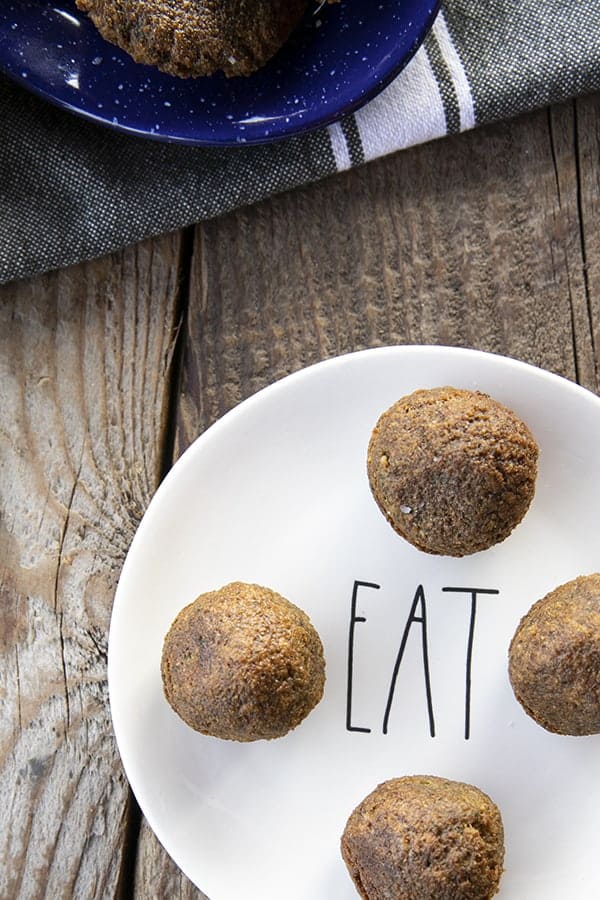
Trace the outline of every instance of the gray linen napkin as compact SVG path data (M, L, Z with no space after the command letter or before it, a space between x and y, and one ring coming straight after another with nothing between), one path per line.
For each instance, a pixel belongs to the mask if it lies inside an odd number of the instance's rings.
M447 0L423 47L393 83L367 106L338 123L307 135L268 145L225 149L197 148L153 142L112 131L59 110L0 77L0 283L103 254L152 235L167 232L412 145L592 91L600 88L600 0Z

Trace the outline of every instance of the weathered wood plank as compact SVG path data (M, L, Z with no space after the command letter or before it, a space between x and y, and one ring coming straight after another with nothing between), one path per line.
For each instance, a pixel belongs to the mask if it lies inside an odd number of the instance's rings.
M0 487L3 516L0 528L0 848L0 896L10 898L115 897L121 873L128 791L113 738L107 699L106 668L108 625L116 581L135 528L160 478L172 352L177 313L181 238L166 237L104 260L1 289L0 296L0 406Z
M597 254L600 227L597 212L599 97L595 97L404 152L318 185L299 190L198 227L197 232L176 446L177 455L203 429L244 397L289 372L320 359L353 350L390 343L431 343L470 346L511 355L597 387L590 315L600 302ZM585 248L579 222L584 221Z

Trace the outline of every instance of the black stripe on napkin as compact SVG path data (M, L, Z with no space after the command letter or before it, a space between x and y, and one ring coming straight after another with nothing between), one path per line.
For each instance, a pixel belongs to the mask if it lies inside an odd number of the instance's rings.
M352 166L359 165L365 161L364 151L360 135L354 115L348 115L342 119L340 123L348 149L350 159Z
M446 130L448 134L460 132L460 110L457 92L449 69L440 49L436 36L432 30L425 41L425 49L440 91L446 122Z

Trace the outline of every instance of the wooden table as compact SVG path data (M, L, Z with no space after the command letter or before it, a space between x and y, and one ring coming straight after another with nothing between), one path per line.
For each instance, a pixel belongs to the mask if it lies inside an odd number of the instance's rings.
M141 816L124 777L111 727L106 680L107 638L112 601L122 562L140 519L163 475L188 444L227 410L263 386L312 362L357 349L396 343L423 343L467 346L506 354L542 366L598 392L600 333L600 97L596 96L394 155L357 170L179 233L149 241L106 258L0 289L2 355L0 458L2 513L0 533L0 898L188 898L200 896L164 853Z

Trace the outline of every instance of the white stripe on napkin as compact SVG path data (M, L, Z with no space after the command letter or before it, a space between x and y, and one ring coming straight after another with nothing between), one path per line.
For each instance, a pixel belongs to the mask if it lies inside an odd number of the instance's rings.
M351 161L349 152L345 137L340 123L336 122L329 127L329 133L331 141L332 150L335 158L336 166L338 171L343 171L351 167Z
M440 49L453 80L459 104L460 116L460 126L461 132L475 127L475 119L473 98L469 84L463 65L450 35L444 15L440 13L437 17L433 27Z
M401 74L379 95L355 114L357 125L364 149L365 160L369 160L405 147L430 140L446 133L446 121L439 89L425 51L422 47Z

